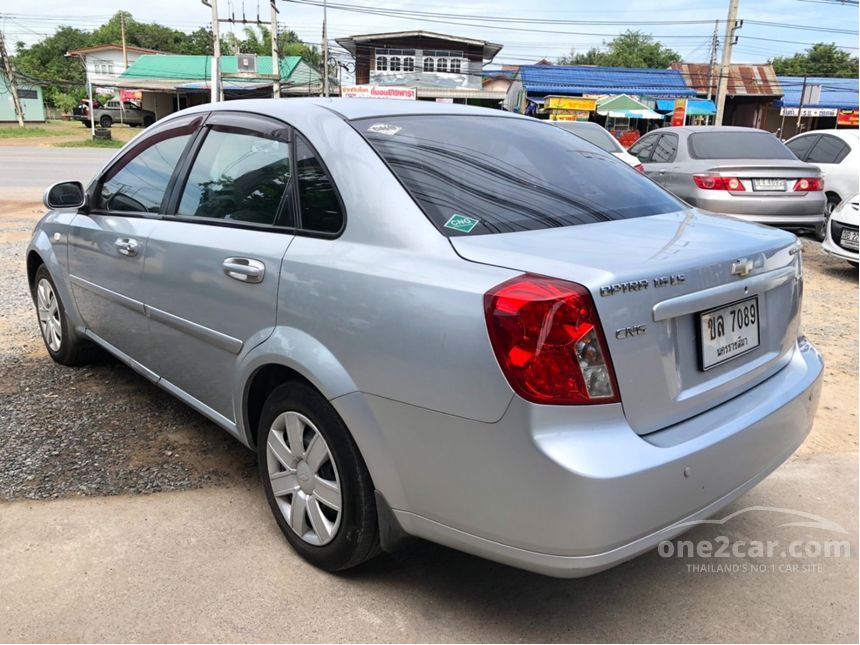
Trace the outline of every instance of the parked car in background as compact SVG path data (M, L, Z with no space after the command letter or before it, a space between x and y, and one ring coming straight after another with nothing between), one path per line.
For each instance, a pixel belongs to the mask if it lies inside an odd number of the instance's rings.
M860 194L855 194L843 200L831 213L828 219L825 239L822 246L825 251L835 256L848 260L856 265L860 259L858 255L858 225L860 225Z
M256 450L265 495L285 539L307 560L330 571L353 567L410 535L548 575L577 576L600 571L650 549L735 500L784 462L806 437L818 404L823 358L801 333L802 263L796 236L691 209L659 186L586 142L533 118L470 106L391 100L297 98L244 100L202 105L168 116L125 146L89 185L66 181L47 190L48 208L27 249L27 275L45 345L52 359L67 366L85 360L89 342L97 344Z
M628 153L613 135L597 123L581 121L554 121L553 124L566 131L570 132L595 145L638 170L642 172L644 168L637 158Z
M860 134L855 128L811 131L797 135L786 142L786 146L792 151L799 160L814 164L820 168L824 181L824 189L827 202L825 212L828 216L839 203L858 192L860 177ZM826 228L826 221L815 230L818 238L823 241Z
M685 126L658 129L643 136L629 150L644 166L646 175L693 206L744 220L787 228L813 228L824 221L825 201L821 171L814 165L800 162L791 151L772 134L759 129L729 126Z
M117 100L109 100L103 104L94 100L95 110L90 109L88 100L84 99L73 111L72 119L81 121L86 127L90 127L92 119L95 119L95 123L102 127L109 128L115 123L123 123L133 127L140 126L147 127L156 121L156 116L154 112L142 109L138 104L128 101L121 103Z

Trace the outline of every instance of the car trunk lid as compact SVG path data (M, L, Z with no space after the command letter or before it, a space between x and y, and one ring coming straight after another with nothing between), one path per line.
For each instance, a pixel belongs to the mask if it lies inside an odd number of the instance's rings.
M800 260L796 238L788 233L692 210L634 219L505 234L451 237L450 242L463 259L577 282L588 288L595 302L615 370L625 416L636 432L645 434L679 422L743 393L780 369L789 358L799 330ZM759 325L759 347L704 371L700 362L699 313L752 297L758 297Z
M800 179L818 177L822 174L817 166L792 160L773 159L765 162L755 161L746 162L735 160L704 162L708 167L705 174L739 178L744 190L730 191L733 195L752 198L759 197L795 197L805 195L806 191L793 191L794 185Z

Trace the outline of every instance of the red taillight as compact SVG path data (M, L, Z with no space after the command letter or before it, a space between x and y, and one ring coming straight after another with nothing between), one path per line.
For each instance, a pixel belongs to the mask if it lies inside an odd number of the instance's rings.
M586 288L578 284L541 276L523 275L498 285L485 295L485 311L490 340L499 363L512 388L522 397L531 402L547 404L590 404L619 402L617 386L611 362L592 297Z
M645 173L645 169L643 164L640 163L633 166L633 168L637 171L641 173Z
M746 191L741 180L735 177L724 177L716 175L694 175L693 179L696 185L700 188L708 190L725 190L735 192Z
M816 177L812 178L804 178L797 180L793 188L793 191L798 192L819 191L823 190L823 179L820 177Z

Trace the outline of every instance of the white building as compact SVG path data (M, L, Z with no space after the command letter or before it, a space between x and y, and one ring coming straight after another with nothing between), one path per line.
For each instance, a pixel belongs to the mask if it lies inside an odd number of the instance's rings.
M124 57L122 45L114 44L95 46L67 51L67 56L77 56L83 60L89 77L94 88L112 88L117 80L127 68L133 65L140 56L147 54L160 54L160 51L132 46L126 46L127 65Z

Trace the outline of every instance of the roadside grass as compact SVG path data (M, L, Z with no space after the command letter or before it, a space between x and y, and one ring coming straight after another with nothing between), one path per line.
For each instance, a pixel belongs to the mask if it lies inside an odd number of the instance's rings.
M90 139L84 140L60 142L50 144L54 147L63 147L72 148L85 147L108 148L121 148L127 142L114 139L106 140L98 139L94 140Z
M0 139L22 138L60 136L65 133L57 130L51 130L43 127L33 126L26 126L22 127L15 125L14 127L10 126L6 127L0 127Z

